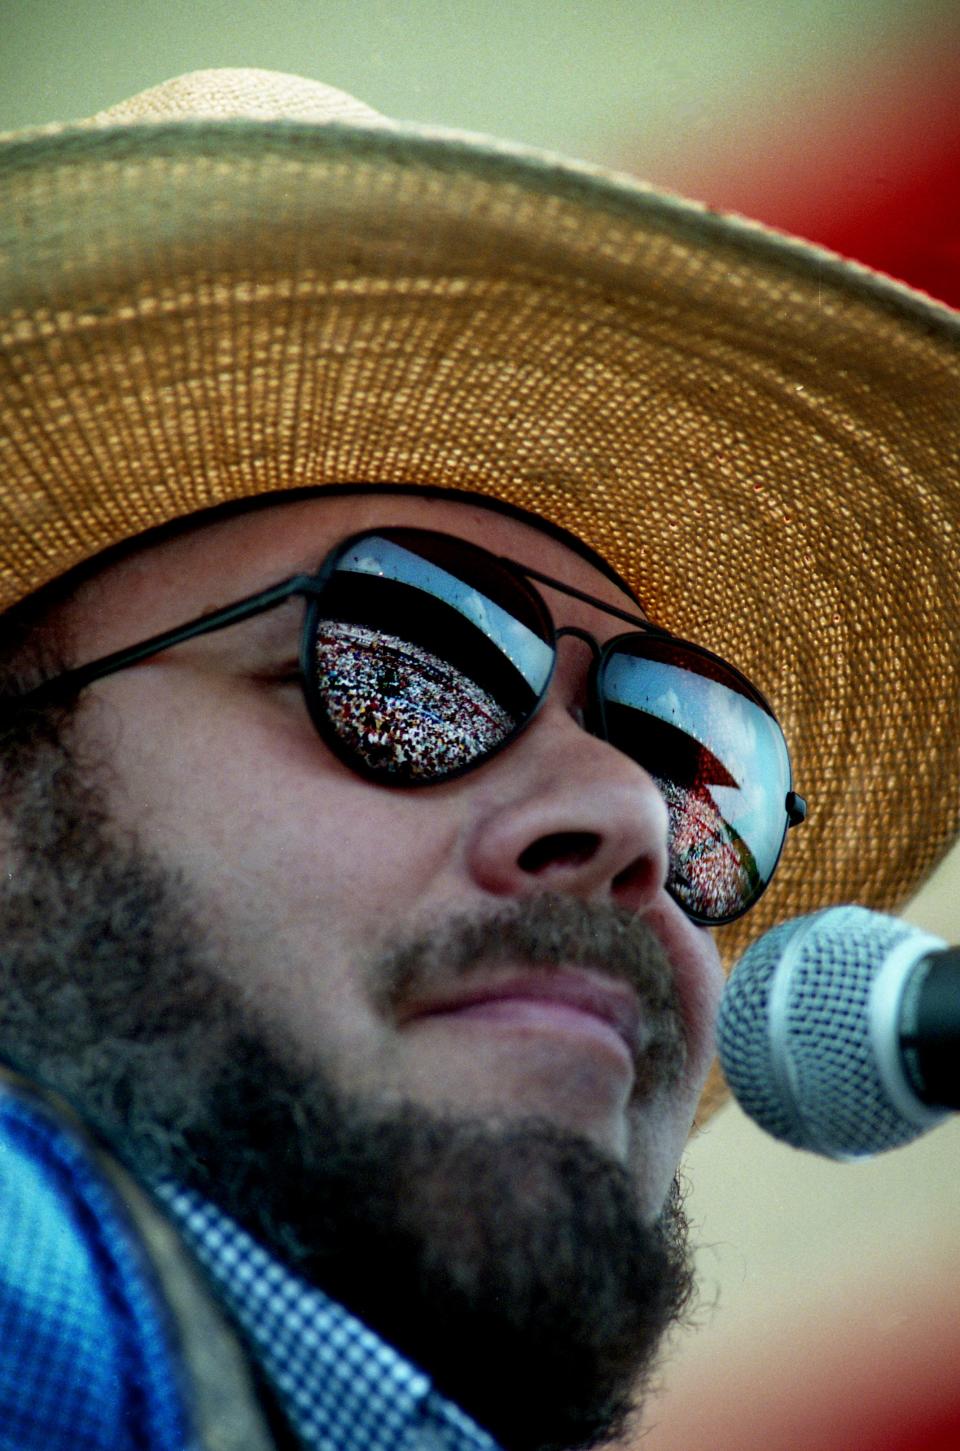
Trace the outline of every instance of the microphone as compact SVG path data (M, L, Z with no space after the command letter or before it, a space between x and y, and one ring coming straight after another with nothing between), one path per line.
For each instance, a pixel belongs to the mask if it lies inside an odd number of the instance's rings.
M717 1029L720 1060L730 1088L742 1107L764 1130L794 1146L841 1160L858 1160L907 1143L960 1108L960 950L895 918L852 905L791 920L760 936L733 969L722 998Z

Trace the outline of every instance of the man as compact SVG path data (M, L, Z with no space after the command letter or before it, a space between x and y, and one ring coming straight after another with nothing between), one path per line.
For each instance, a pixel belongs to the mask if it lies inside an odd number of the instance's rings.
M3 1052L6 1062L0 1446L577 1447L621 1433L691 1288L675 1172L709 1069L721 956L782 915L853 896L883 906L903 899L956 833L957 576L938 551L957 520L960 333L955 315L833 259L584 168L478 140L396 126L323 86L255 72L210 72L172 82L87 124L9 139L5 155L3 455L5 658Z

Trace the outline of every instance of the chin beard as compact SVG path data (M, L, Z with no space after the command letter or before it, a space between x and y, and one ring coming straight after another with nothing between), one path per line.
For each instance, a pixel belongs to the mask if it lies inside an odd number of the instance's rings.
M186 883L113 828L60 740L44 740L3 781L5 804L14 826L9 883L0 907L4 952L0 981L5 1007L0 1051L14 1064L65 1095L143 1180L172 1177L204 1193L305 1278L339 1300L423 1369L509 1451L539 1451L595 1445L622 1432L651 1373L661 1340L690 1304L692 1279L678 1189L653 1225L642 1219L632 1174L584 1139L540 1120L447 1117L411 1104L390 1107L344 1095L318 1066L304 1067L276 1036L266 1037L216 970Z
M652 1227L638 1214L636 1185L627 1171L585 1139L540 1120L445 1117L411 1104L385 1111L359 1099L345 1099L315 1073L296 1082L261 1042L249 1041L217 1084L209 1121L185 1132L190 1157L176 1171L219 1204L302 1275L345 1304L430 1374L437 1385L512 1451L593 1445L623 1431L665 1331L685 1310L691 1289L683 1215L677 1195Z

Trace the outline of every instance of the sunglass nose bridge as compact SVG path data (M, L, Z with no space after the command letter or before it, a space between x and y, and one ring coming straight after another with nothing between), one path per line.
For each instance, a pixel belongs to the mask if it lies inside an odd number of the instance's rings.
M564 626L556 629L555 636L557 641L566 636L573 636L581 640L590 647L595 660L599 658L601 653L601 648L595 637L589 632L577 626Z
M605 739L605 725L602 706L597 688L598 667L603 655L602 648L596 638L589 632L577 626L565 626L557 629L555 635L557 641L566 636L573 636L588 645L592 655L591 666L584 687L582 702L571 709L571 713L577 724L589 734Z

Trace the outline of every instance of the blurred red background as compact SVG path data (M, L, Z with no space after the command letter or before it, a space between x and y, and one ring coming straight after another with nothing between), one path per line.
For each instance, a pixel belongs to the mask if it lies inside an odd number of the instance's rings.
M719 127L714 116L707 133L679 137L673 154L656 158L656 176L640 142L620 146L618 160L655 182L725 210L733 210L824 245L909 283L960 308L960 8L957 4L954 19L916 27L918 33L854 57L846 56L839 66L826 45L819 70L809 69L766 95L753 89L750 105L731 115L728 126Z

